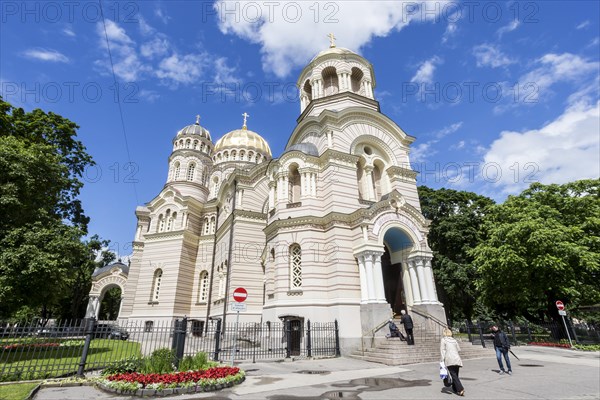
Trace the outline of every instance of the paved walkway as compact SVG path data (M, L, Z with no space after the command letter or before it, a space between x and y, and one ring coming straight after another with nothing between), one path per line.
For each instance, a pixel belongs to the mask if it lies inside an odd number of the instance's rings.
M239 365L248 372L246 381L235 387L212 393L176 396L177 400L200 399L222 400L253 399L284 400L353 399L452 399L455 395L443 388L438 372L437 363L390 367L347 358ZM461 379L465 388L465 398L499 400L508 399L546 399L591 400L600 398L600 353L581 352L572 350L535 347L517 347L512 350L520 357L520 361L512 358L514 375L498 375L498 365L491 349L489 357L464 361L464 366L461 370ZM113 396L89 386L69 388L46 388L39 391L33 400L94 400L98 399L131 400L131 396Z

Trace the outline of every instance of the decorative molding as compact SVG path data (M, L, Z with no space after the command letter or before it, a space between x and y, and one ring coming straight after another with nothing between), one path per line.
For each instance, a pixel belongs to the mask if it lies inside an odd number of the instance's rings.
M292 289L288 291L287 292L287 296L302 296L303 294L303 290L301 289Z

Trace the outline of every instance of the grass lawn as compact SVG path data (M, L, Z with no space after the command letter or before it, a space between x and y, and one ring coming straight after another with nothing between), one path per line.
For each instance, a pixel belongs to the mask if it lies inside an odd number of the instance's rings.
M21 384L0 385L0 400L24 400L28 395L38 384L36 383L24 383Z
M28 348L9 351L4 351L0 357L0 381L9 381L39 379L55 377L77 372L78 367L81 357L83 345L46 348ZM113 362L135 356L141 356L140 344L136 342L106 339L96 339L91 342L85 369L102 368Z

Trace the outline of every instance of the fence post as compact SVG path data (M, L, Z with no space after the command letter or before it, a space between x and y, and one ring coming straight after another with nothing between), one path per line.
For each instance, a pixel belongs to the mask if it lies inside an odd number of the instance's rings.
M515 332L514 323L515 322L510 321L510 325L512 337L513 339L514 345L518 345Z
M473 339L472 341L471 326L470 328L471 321L467 320L465 320L466 324L467 331L468 335L468 341L472 343Z
M253 349L253 361L251 362L255 363L256 356L257 338L258 325L260 324L256 323L254 325L254 330ZM261 342L262 344L262 339Z
M527 321L526 320L526 325L528 336L528 342L530 343L532 342L531 331L529 326L529 322Z
M340 349L339 330L339 327L337 319L334 321L335 331L335 354L338 358L341 354Z
M187 317L185 317L181 320L175 320L175 323L173 335L172 345L171 347L174 352L175 358L175 367L178 368L180 360L183 358L186 335L187 325Z
M213 357L213 361L219 361L220 342L221 334L221 319L217 319L217 324L215 334L215 345Z
M575 328L572 321L572 317L568 317L570 318L567 318L568 322L568 326L573 334L574 340L577 344L579 342Z
M285 325L286 345L286 358L290 358L291 356L291 321L286 319L284 327Z
M482 321L478 321L478 327L481 344L484 349L486 347L483 335L483 330L481 322Z
M86 336L82 354L77 373L78 376L83 377L84 375L84 371L87 357L90 345L94 335L96 324L95 318L94 317L90 318L84 318L84 332Z
M310 320L307 320L307 347L306 345L307 351L307 357L312 357L312 351L311 332L311 325Z

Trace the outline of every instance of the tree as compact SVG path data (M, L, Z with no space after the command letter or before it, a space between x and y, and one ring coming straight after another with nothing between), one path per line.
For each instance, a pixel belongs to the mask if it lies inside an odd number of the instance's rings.
M479 275L477 286L485 303L509 317L521 315L538 320L559 318L554 304L556 300L562 300L568 308L573 309L581 305L597 304L600 300L600 201L599 194L600 180L582 180L562 185L543 185L536 182L518 196L510 196L505 203L492 207L484 222L485 238L472 252Z
M435 190L421 185L418 190L423 215L431 221L428 237L429 244L434 254L432 265L435 277L438 294L445 307L450 319L472 318L478 295L474 284L477 272L472 262L474 257L468 252L481 241L481 227L487 209L494 204L492 199L469 192L444 189Z
M47 113L38 109L28 112L20 108L15 108L0 98L0 204L2 211L0 222L0 316L10 316L24 307L40 309L43 317L60 301L61 297L68 294L70 277L73 267L85 258L88 250L80 238L87 233L88 220L77 197L83 184L80 179L86 167L93 164L82 143L76 139L77 125L69 120L51 112Z

